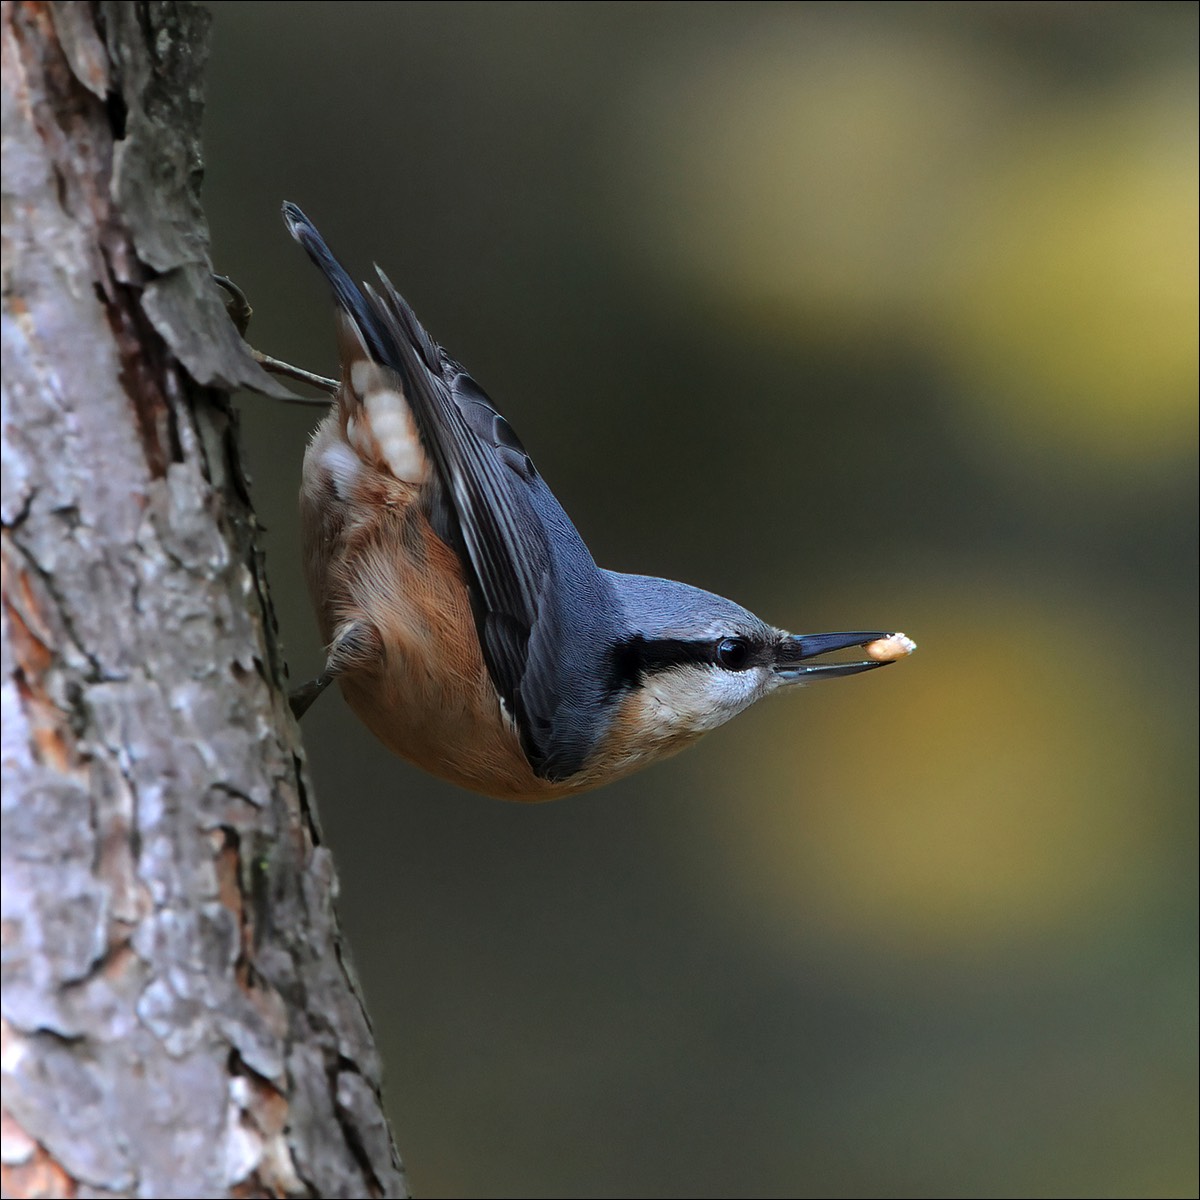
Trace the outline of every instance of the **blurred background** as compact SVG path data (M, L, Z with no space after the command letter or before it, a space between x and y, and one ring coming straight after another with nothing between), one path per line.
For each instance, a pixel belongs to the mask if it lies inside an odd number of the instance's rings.
M330 300L320 278L281 227L280 201L299 201L358 275L380 261L426 323L507 413L603 566L675 577L726 594L789 629L902 628L921 644L912 661L762 705L681 757L598 793L541 807L517 807L456 791L388 756L331 693L305 720L305 740L342 886L340 907L384 1055L390 1111L417 1196L1196 1196L1197 6L1189 3L741 4L215 4L205 188L217 263L250 293L255 346L321 372L335 371ZM314 412L242 397L242 424L292 678L311 678L323 659L299 572L295 492Z

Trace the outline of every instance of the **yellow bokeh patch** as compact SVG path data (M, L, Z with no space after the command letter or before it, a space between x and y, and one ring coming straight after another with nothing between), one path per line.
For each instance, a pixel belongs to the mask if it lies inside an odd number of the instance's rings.
M988 416L1021 439L1044 440L1119 463L1171 455L1179 443L1195 443L1197 377L1197 169L1194 85L1185 91L1181 80L1123 91L1099 106L1048 113L1043 122L1014 136L1005 156L976 181L977 193L962 209L943 249L943 269L930 293L944 305L938 324L947 332L940 351L957 373L966 402L979 399L993 410Z
M1129 904L1153 884L1154 840L1170 798L1156 768L1168 697L1147 696L1098 643L1081 647L1076 620L1065 620L1056 605L976 586L901 609L920 612L917 655L874 676L817 685L774 702L755 720L746 718L714 791L712 852L721 860L726 884L752 901L775 931L839 945L889 947L904 955L986 955L1003 943L1040 939Z

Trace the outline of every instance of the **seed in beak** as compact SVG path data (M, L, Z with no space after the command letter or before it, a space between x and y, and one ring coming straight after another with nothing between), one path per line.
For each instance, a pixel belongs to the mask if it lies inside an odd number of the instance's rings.
M916 643L902 633L896 632L884 638L879 639L868 644L863 649L869 658L877 662L884 663L895 661L913 653L917 647Z

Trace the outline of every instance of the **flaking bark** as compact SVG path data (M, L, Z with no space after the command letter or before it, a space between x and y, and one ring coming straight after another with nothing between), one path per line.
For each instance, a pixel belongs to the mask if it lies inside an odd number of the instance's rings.
M201 85L208 16L191 3L3 3L3 106L3 641L3 1174L5 1195L242 1196L402 1196L405 1183L380 1101L380 1063L334 916L335 871L321 840L296 728L287 711L280 657L227 391L237 385L276 389L244 352L209 277L206 229L199 206Z

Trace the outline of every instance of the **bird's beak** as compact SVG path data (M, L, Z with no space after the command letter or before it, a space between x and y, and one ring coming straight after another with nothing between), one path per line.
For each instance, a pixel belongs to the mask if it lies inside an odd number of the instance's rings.
M917 646L903 634L880 631L857 631L851 632L790 636L782 641L776 655L775 670L777 677L784 683L797 683L816 678L824 679L852 675L883 666L912 652ZM854 646L867 648L868 661L802 665L806 660Z

